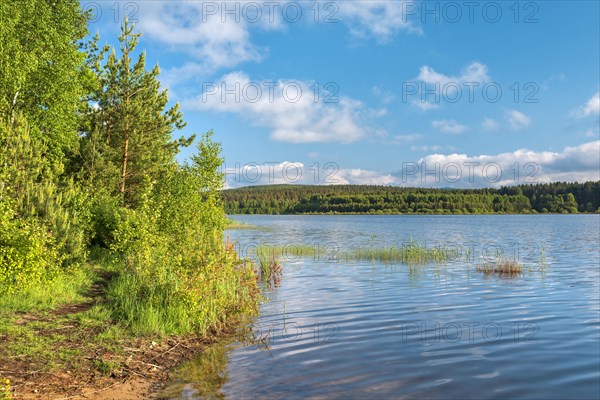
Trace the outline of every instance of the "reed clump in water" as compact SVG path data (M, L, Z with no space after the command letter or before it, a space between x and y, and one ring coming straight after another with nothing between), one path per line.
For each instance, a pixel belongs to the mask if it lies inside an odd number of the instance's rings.
M267 227L254 225L248 223L235 220L231 219L232 218L227 218L225 225L225 229L230 230L258 230L265 231L269 230Z
M274 252L272 246L264 245L259 245L256 249L256 256L258 263L261 280L271 285L278 286L280 282L283 270L278 258L278 254Z
M400 263L412 265L418 264L435 263L445 263L456 258L455 249L436 247L429 248L422 244L411 241L401 246L394 245L377 248L372 246L369 248L361 248L353 249L341 255L346 260L361 260L378 261L386 263Z
M511 259L501 259L495 260L487 261L483 263L476 266L477 271L481 272L487 275L491 275L493 274L507 276L513 276L520 275L524 272L524 268L522 264L515 260Z
M287 259L293 257L297 258L304 257L314 257L325 254L327 250L324 246L318 245L303 245L299 244L281 245L260 244L257 248L256 252L258 257L259 252L274 257Z

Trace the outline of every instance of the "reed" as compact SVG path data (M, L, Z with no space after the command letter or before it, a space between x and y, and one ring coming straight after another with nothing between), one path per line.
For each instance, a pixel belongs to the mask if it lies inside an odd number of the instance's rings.
M273 247L268 245L259 245L256 249L256 256L259 268L259 274L262 281L271 285L278 286L280 282L283 270L278 258L281 254L277 251L275 251Z
M387 264L398 263L413 265L431 263L445 263L455 258L456 254L455 249L436 247L429 248L422 244L411 241L401 246L395 245L381 247L377 248L373 246L369 248L358 248L342 253L342 258L345 260L379 261Z
M280 245L260 244L256 250L257 256L261 255L262 256L273 257L287 259L291 258L314 257L325 254L327 250L325 246L317 245L299 245L295 244L287 245Z
M476 266L477 271L481 272L487 275L491 275L493 274L507 276L513 276L520 275L524 272L524 268L522 264L515 260L511 259L503 259L502 258L495 260L489 260L483 263Z

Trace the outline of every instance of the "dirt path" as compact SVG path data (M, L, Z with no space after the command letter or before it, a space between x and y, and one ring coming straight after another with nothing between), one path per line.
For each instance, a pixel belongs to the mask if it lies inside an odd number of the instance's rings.
M0 377L10 379L14 397L20 399L96 399L103 400L150 399L168 378L170 370L201 351L207 344L208 340L191 337L182 337L158 339L117 337L100 339L101 334L106 336L114 326L111 321L94 321L97 305L105 301L105 291L113 275L103 273L92 286L84 302L61 306L49 312L20 314L14 314L10 332L0 335Z

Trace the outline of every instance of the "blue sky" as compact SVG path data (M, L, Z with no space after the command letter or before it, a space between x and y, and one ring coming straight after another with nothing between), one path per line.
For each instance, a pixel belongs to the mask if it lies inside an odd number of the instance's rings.
M139 48L146 49L149 64L159 63L171 100L180 102L188 125L183 135L215 129L217 140L223 143L228 187L260 183L345 183L466 187L563 180L598 180L600 160L599 122L600 12L598 1L447 2L377 1L326 2L200 1L80 1L97 13L90 30L100 33L102 42L114 43L121 19L129 14L143 33ZM179 156L183 161L193 149L187 149Z

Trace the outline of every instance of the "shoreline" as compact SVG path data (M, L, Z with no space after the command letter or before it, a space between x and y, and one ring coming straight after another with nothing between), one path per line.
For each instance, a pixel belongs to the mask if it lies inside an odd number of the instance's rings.
M39 311L14 311L0 310L0 399L99 399L122 400L146 398L157 398L175 368L199 355L210 345L232 334L240 319L234 318L218 331L212 331L205 335L133 336L117 323L109 319L97 318L106 299L103 292L98 292L98 286L107 283L97 281L80 300ZM9 380L9 390L7 398L4 390L6 378Z
M3 378L8 378L10 383L12 399L82 399L86 398L120 400L147 398L157 398L160 392L168 381L174 369L201 354L207 347L228 334L224 332L206 338L194 337L168 337L158 341L146 338L122 340L120 348L114 348L112 352L93 343L83 341L72 344L90 349L84 356L75 361L78 367L46 369L42 361L0 351L0 372ZM58 347L51 350L59 352L66 347ZM105 370L109 364L114 370ZM0 343L7 339L0 336Z

